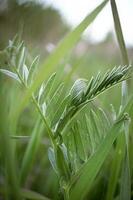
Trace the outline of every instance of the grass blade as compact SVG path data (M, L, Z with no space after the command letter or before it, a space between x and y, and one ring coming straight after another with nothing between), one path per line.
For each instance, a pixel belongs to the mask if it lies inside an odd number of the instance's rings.
M30 140L25 153L23 158L22 165L20 173L20 180L22 185L25 181L31 168L33 163L33 160L36 156L36 152L37 154L38 147L40 143L42 130L43 126L41 125L40 124L40 117L36 124L33 130L33 132L31 136Z
M36 200L50 200L50 199L36 192L26 189L21 189L22 196L27 199Z
M122 175L121 180L120 195L120 199L122 200L126 199L129 200L131 197L131 183L130 170L129 163L128 146L128 138L129 136L128 131L130 131L126 127L127 121L125 124L125 143L123 149L124 147L124 159L122 163L123 163ZM124 66L125 65L129 65L128 53L127 52L125 43L123 35L120 21L118 12L117 7L115 0L111 0L111 5L113 16L115 28L115 30L117 38L121 53ZM128 89L130 89L131 83L130 81L124 81L122 84L122 105L123 107L126 103L128 96Z
M125 43L123 34L122 30L119 16L115 0L110 0L111 4L112 11L114 22L115 30L118 42L122 57L123 64L125 65L129 65L129 62L128 55ZM130 80L126 81L123 81L122 86L122 92L124 95L124 88L127 88L127 92L130 88L130 84L131 86ZM122 102L123 102L125 97L122 97ZM128 95L128 92L127 93Z
M124 66L125 65L129 65L128 55L127 53L126 46L125 44L123 35L120 21L118 12L117 7L115 1L116 0L111 0L111 5L113 16L115 28L115 30L117 38L121 53L123 61Z
M7 95L6 90L7 89L4 85L0 90L0 97L1 95L0 102L0 111L2 118L1 116L0 124L0 177L2 177L2 173L1 172L3 171L4 180L3 183L4 188L3 188L5 191L3 198L2 198L0 194L0 198L4 199L8 200L11 199L19 199L21 200L20 189L18 179L16 156L16 153L15 142L11 140L10 135L11 127L12 129L11 124L9 118L9 113L6 106L5 105L8 101L6 100L10 98L9 92ZM2 187L2 183L1 185L0 183L0 190Z
M113 155L113 160L111 166L111 171L109 179L108 187L107 191L106 200L113 200L114 198L114 196L116 189L119 177L119 175L121 167L123 156L125 148L123 150L124 142L124 136L120 135L118 138L114 156Z
M130 120L126 121L128 122L125 122L124 126L125 132L125 141L126 145L125 143L126 148L123 161L123 165L121 179L120 195L120 199L122 200L127 199L125 200L130 200L131 198L131 176L130 169L129 154L129 145L128 147L129 141L129 128Z
M120 196L120 200L126 200L124 199L129 200L131 199L131 181L130 172L129 161L127 153L125 155L125 159L123 161L123 166L121 180Z

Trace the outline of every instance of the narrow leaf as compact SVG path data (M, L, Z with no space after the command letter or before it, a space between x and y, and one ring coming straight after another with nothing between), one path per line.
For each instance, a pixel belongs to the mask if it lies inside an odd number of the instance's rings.
M27 83L29 72L29 71L26 65L24 64L22 68L23 76L23 80Z
M40 117L34 127L34 128L29 142L25 152L24 155L22 162L22 165L20 173L20 179L21 183L24 183L26 180L32 166L34 158L35 158L39 145L41 139L41 135L43 126L41 125L40 124Z
M25 62L26 51L25 53L26 49L24 45L24 43L22 43L21 48L20 46L19 51L17 57L17 61L16 66L17 64L16 68L17 66L18 71L22 71L23 66Z
M17 74L12 72L8 70L2 69L0 69L0 73L1 72L6 75L16 80L21 83L19 78Z
M35 57L35 58L32 63L30 67L29 71L28 84L31 84L34 78L34 77L36 70L37 67L39 62L39 56Z
M121 176L120 189L120 199L122 200L127 199L125 200L130 200L131 198L131 177L130 168L129 153L129 128L130 120L127 120L124 125L125 135L125 146L126 146L125 150L125 154L123 162L122 172Z
M26 189L21 189L21 194L24 198L34 200L50 200L50 199L36 192Z
M123 155L125 151L124 143L125 143L124 139L124 135L122 135L120 134L117 139L117 141L115 151L113 155L113 159L110 167L110 172L108 185L106 197L106 200L114 200L114 196L117 188L117 185L119 180L119 176L121 168L122 163Z
M75 138L75 143L77 151L77 153L79 157L82 161L85 161L87 157L85 150L84 145L81 134L79 127L80 126L79 121L78 122L74 124L73 130L74 140Z
M55 80L56 73L53 73L49 78L45 85L44 84L44 88L39 100L39 103L42 104L50 92L52 88L54 80Z
M125 44L123 35L120 21L118 12L117 7L115 1L116 0L111 0L111 5L113 16L115 28L117 38L121 52L123 61L124 66L125 65L129 65L128 55L127 53L126 46Z
M58 171L56 163L55 154L53 148L50 147L48 150L48 157L53 168L56 173L58 174Z

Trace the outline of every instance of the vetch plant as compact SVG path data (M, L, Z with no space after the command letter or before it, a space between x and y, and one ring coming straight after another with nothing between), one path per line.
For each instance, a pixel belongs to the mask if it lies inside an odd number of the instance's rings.
M58 176L62 193L64 194L64 198L69 199L73 199L75 195L74 191L77 183L77 187L79 187L77 180L84 179L85 180L84 171L89 171L90 165L96 160L97 152L99 152L100 157L99 147L106 148L110 147L102 144L109 138L111 142L107 145L111 145L117 136L116 130L121 129L122 124L128 119L127 114L125 116L124 111L121 111L116 120L109 121L108 117L102 109L98 109L98 114L93 110L90 111L90 115L84 115L83 120L86 127L87 137L87 142L83 137L81 131L81 124L82 120L73 122L72 119L89 103L100 94L111 87L129 78L130 76L131 67L124 66L120 66L107 71L103 76L100 72L95 78L93 76L90 81L83 79L76 80L67 95L62 99L61 106L56 106L54 113L58 113L58 116L50 115L50 108L57 103L60 97L63 84L60 83L52 95L52 99L49 101L49 95L55 79L56 73L52 74L46 83L43 83L36 94L33 93L31 99L38 111L43 121L52 144L48 151L48 154L50 162ZM26 49L23 42L17 42L18 37L15 37L13 41L10 41L9 45L3 52L7 57L8 66L12 71L1 69L0 71L16 80L27 90L34 79L36 67L38 61L38 57L34 59L29 68L26 64ZM20 180L21 184L24 183L28 174L25 170L28 170L28 160L24 157L22 164ZM98 122L102 117L105 122L105 125L99 127ZM90 184L92 182L88 179L83 185L88 187L88 180ZM66 132L65 130L71 122L71 127ZM86 194L81 191L82 197ZM29 145L33 146L34 140L33 142ZM104 157L108 151L102 155ZM94 177L97 175L95 170ZM33 151L31 146L30 151ZM79 194L75 197L78 198ZM111 134L113 135L111 139Z
M96 77L92 77L90 80L82 79L77 79L67 93L64 93L67 87L64 83L54 84L56 79L56 73L51 73L47 81L44 78L44 70L46 66L49 67L48 74L53 70L54 65L56 65L62 56L66 54L76 42L89 23L91 23L97 15L107 3L105 0L101 5L96 8L73 32L71 32L57 48L53 54L48 58L44 67L38 70L37 66L40 58L36 57L30 65L27 59L28 52L23 42L16 36L9 44L2 54L6 61L1 64L6 65L6 69L0 69L0 71L18 82L27 91L25 96L26 102L29 97L40 115L32 133L30 140L27 145L21 164L18 180L19 186L17 194L12 193L12 198L27 199L49 199L35 192L24 189L31 167L31 163L36 154L42 135L42 131L44 126L52 145L48 148L48 155L51 165L57 176L59 181L59 190L60 192L59 199L80 200L85 198L89 193L105 160L112 147L114 159L111 171L112 178L110 176L106 199L114 199L115 192L119 181L120 165L123 162L121 179L124 180L120 187L120 192L116 198L126 198L130 199L131 193L130 189L131 185L130 181L129 150L129 130L130 118L128 112L132 106L133 102L133 96L128 97L127 92L127 85L122 87L122 103L117 113L112 105L112 117L110 117L105 110L94 105L92 103L96 97L117 84L122 82L126 83L131 77L132 68L127 61L128 59L125 52L127 48L123 48L124 44L124 39L121 40L122 35L120 23L117 30L117 24L116 29L122 53L125 56L123 65L114 68L103 74L99 72ZM119 22L119 16L114 14L117 13L115 1L111 1L115 24ZM112 179L114 172L116 166L118 168L114 180ZM124 188L124 181L127 183L127 189ZM123 153L118 157L119 150ZM10 179L16 184L16 180ZM24 106L20 105L21 109ZM114 143L117 139L116 144Z

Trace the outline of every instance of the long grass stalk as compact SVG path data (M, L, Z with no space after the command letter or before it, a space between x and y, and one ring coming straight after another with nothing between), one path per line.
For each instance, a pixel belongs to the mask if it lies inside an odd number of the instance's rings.
M129 165L129 159L125 159L125 157L129 157L128 154L129 154L127 145L126 140L126 138L127 136L122 135L124 136L119 137L117 140L115 152L115 159L113 160L109 182L106 199L108 200L112 200L114 199L114 195L117 187L120 173L121 169L121 165ZM129 65L129 62L128 55L126 47L122 30L121 24L117 7L115 0L110 0L111 6L114 22L115 30L117 38L118 43L120 50L122 58L122 63L127 66ZM126 81L126 80L122 82L122 96L121 103L123 107L126 103L128 98L128 93L130 89L131 85L131 84L130 80ZM128 187L128 191L130 191L130 175L129 175L127 180L129 183L127 184L129 188ZM128 174L130 174L130 171L129 167L128 168ZM115 174L115 178L111 178L114 177L114 173ZM123 172L121 173L124 173L124 169ZM123 180L120 181L124 181L124 178ZM121 152L121 154L118 153ZM127 162L127 164L124 163ZM121 142L122 141L124 142ZM129 195L130 197L130 194Z

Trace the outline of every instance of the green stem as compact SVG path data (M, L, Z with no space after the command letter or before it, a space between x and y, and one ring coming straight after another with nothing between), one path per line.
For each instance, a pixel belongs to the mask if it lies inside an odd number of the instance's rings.
M38 111L47 129L48 133L49 136L54 147L55 146L56 146L53 133L52 132L50 126L49 126L47 121L42 112L39 105L38 104L34 96L32 94L32 100Z
M41 110L40 107L33 94L32 94L31 98L40 115L43 121L48 132L49 137L51 140L51 144L52 142L53 147L56 147L56 145L53 133L51 130L51 129L48 123ZM17 74L23 86L27 89L28 89L28 88L24 81L19 73L14 66L15 71Z

